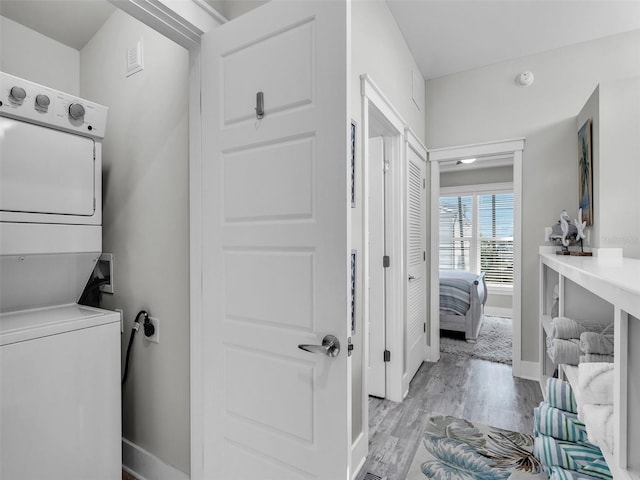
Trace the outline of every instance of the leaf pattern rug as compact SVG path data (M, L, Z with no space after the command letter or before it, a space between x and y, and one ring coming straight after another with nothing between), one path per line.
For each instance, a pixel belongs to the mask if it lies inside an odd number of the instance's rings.
M542 480L548 478L542 471L542 467L532 453L534 440L532 435L500 429L480 424L475 424L466 420L450 416L436 415L430 417L408 474L406 480L423 480L427 479L442 480L535 480Z

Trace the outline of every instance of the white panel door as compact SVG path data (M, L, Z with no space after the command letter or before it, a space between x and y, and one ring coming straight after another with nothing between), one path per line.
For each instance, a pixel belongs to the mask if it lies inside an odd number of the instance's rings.
M426 267L426 163L410 146L407 150L407 180L406 184L407 196L407 230L406 234L407 270L408 276L406 294L406 315L407 321L406 330L406 373L409 380L413 377L425 358L426 352Z
M386 305L385 272L383 266L383 256L385 252L385 207L384 168L384 137L369 138L369 152L368 156L369 168L369 312L369 350L367 370L367 394L382 398L386 398L386 364L384 360L384 352L386 348Z
M203 177L203 324L202 328L204 437L203 470L205 479L347 479L351 427L347 349L349 317L350 211L348 199L349 93L348 6L346 1L286 2L275 0L204 35L202 48ZM326 335L336 335L342 348L336 357L301 350L299 344L320 345ZM263 92L264 118L256 118L256 93Z

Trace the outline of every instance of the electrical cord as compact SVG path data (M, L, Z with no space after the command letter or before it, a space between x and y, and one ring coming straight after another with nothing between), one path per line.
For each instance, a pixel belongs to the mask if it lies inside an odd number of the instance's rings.
M141 315L144 316L144 324L149 322L148 318L149 316L145 310L141 310L136 316L132 328L131 335L129 340L125 358L125 364L123 376L121 383L121 387L125 385L128 375L129 362L130 354L135 334L140 328L140 323L139 319Z

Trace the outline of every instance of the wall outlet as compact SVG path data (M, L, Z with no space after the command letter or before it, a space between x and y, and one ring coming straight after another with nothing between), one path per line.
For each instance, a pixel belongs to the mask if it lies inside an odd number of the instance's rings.
M125 332L124 331L124 314L122 309L115 308L114 311L119 313L120 315L120 319L121 333Z
M152 336L148 337L143 333L145 339L149 342L151 342L159 344L159 321L158 319L153 317L149 317L149 319L152 324L155 328L154 334ZM142 330L144 333L143 325L142 327L141 326Z

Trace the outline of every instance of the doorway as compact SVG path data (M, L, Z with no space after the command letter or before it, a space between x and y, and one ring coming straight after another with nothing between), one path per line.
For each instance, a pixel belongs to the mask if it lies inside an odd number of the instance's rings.
M2 4L2 42L15 48L3 52L3 71L109 107L105 138L102 144L102 183L96 186L98 199L102 197L102 250L113 254L116 264L111 291L102 295L102 308L123 310L123 354L126 350L135 313L143 307L160 320L162 344L147 342L139 333L132 348L129 380L123 392L123 424L122 447L126 467L146 466L137 473L146 477L182 478L190 467L189 382L189 183L190 127L189 90L190 56L187 45L166 38L139 17L126 14L126 2L118 2L117 7L106 1L85 2L7 2ZM135 46L135 59L143 69L126 72L126 51ZM158 2L145 8L146 13L164 7ZM172 272L168 276L156 274L159 268ZM142 9L147 2L137 1L136 8ZM84 28L74 29L80 22Z
M402 381L405 367L404 354L404 297L406 285L404 258L404 219L402 207L404 191L404 166L401 160L405 126L405 122L369 77L362 74L363 109L362 114L363 150L364 206L363 211L364 253L364 279L363 298L365 326L365 392L400 402L406 393ZM369 376L376 382L377 390L369 390ZM363 395L363 412L367 409L367 395ZM384 291L382 300L378 295Z
M385 260L387 230L386 226L385 173L389 166L385 153L385 137L381 136L371 137L372 127L368 141L369 153L367 161L369 165L369 261L369 330L368 334L369 342L368 356L369 360L366 367L368 389L367 394L371 396L382 398L386 397L386 363L385 359L386 343L386 308L387 304L386 297Z
M432 236L430 256L431 260L431 281L433 285L439 284L440 249L439 244L439 211L441 191L440 179L441 170L446 170L448 165L456 164L464 159L476 158L474 164L479 167L504 166L511 166L513 174L513 284L512 310L513 334L512 362L513 376L528 376L528 366L521 361L521 238L522 173L522 154L524 147L524 139L512 140L434 150L429 152L431 171L431 226ZM430 314L431 315L429 357L430 361L438 361L440 357L440 301L438 289L432 289L430 301Z

